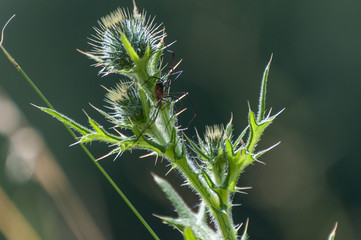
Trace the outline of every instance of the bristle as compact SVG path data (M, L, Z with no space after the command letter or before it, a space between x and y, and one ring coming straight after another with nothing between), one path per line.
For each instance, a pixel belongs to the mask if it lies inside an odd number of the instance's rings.
M224 131L224 127L221 125L215 125L211 126L206 126L206 130L204 136L205 134L205 139L215 140L220 139L222 138Z
M110 100L112 102L117 102L122 100L127 97L128 97L128 92L129 86L123 83L124 84L117 84L115 88L116 89L111 89L106 96L108 100Z
M99 25L103 27L101 28L107 28L112 27L117 24L120 23L123 19L127 18L127 16L123 10L124 9L119 8L118 9L104 17L101 18L101 21Z

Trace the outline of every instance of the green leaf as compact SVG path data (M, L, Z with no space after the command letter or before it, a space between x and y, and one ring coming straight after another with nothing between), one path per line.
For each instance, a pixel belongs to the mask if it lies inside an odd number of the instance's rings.
M226 134L225 134L228 139L231 140L232 137L233 127L232 123L233 117L232 113L231 116L230 120L227 125L225 131Z
M241 142L246 133L249 128L249 126L247 126L241 133L237 139L234 144L235 147L239 145Z
M186 204L169 183L165 180L155 175L153 175L154 179L156 182L161 188L171 202L175 208L178 214L181 218L189 218L189 219L193 216L193 212L190 210Z
M195 129L198 142L199 145L201 150L204 151L206 150L205 144L204 143L201 137L200 137L198 132L197 129Z
M232 144L229 139L226 139L226 149L227 157L228 159L232 159L234 155L233 145Z
M123 140L123 139L109 133L105 131L103 127L101 126L96 122L88 116L88 119L90 124L96 132L96 133L91 134L89 137L91 137L93 141L94 140L101 141L109 143L117 144L121 141Z
M250 109L249 112L249 119L250 133L249 138L247 142L247 149L248 153L253 154L255 148L262 135L265 130L273 121L279 114L283 112L284 109L283 109L276 114L270 117L268 113L268 115L265 119L260 122L256 122L254 114Z
M165 223L178 229L185 229L187 226L187 221L181 218L175 218L163 216L153 215L159 218Z
M199 158L206 160L210 160L210 156L209 158L206 153L205 153L198 147L196 143L195 143L183 133L184 136L186 137L187 141L190 145L194 153L196 153Z
M146 48L146 49L145 53L143 57L148 58L149 58L150 54L150 50L149 43Z
M151 55L146 67L147 73L150 76L156 76L160 71L159 66L160 68L159 60L162 55L163 51L161 50L157 50ZM156 48L158 49L162 49L164 47L160 46Z
M337 221L332 231L329 236L328 240L334 240L335 238L336 232L338 225Z
M219 240L220 238L216 232L210 228L204 220L205 209L200 207L200 214L192 212L186 204L178 194L169 183L165 180L155 175L153 175L155 181L161 188L171 202L175 209L178 214L178 218L174 218L161 216L157 216L167 223L181 230L185 230L185 228L190 228L196 239L209 240Z
M207 183L209 187L213 190L214 190L216 186L215 185L212 180L206 172L202 169L201 170L202 176L203 176Z
M194 235L194 234L190 228L186 227L184 230L183 234L184 238L184 240L197 240L197 239Z
M138 89L139 95L142 103L143 109L143 115L145 116L149 116L150 114L150 110L148 102L148 99L145 92L144 91L143 87L140 85L139 84Z
M271 55L271 57L264 71L263 78L262 80L260 93L258 110L257 119L257 123L261 122L264 118L265 114L266 100L266 92L268 77L270 66L272 59L273 55Z
M135 63L139 60L139 56L138 55L135 51L134 49L125 35L126 34L121 34L121 39L128 54Z
M270 150L273 146L272 147L254 154L255 148L262 135L264 131L272 122L272 121L277 115L270 117L268 115L266 119L257 124L254 113L253 113L250 108L249 113L249 135L247 143L245 148L242 146L236 150L232 156L228 155L229 162L228 185L227 190L233 191L236 184L238 178L242 171L254 161L258 161L257 158L258 157ZM239 144L241 140L247 129L247 127L237 140L234 145ZM227 152L231 151L231 146L227 147Z
M58 120L70 127L72 128L83 135L86 135L91 133L93 132L89 129L85 127L66 116L60 113L55 110L49 108L41 107L34 105L33 105L42 111L54 117Z
M250 154L252 154L254 150L256 145L260 139L261 136L266 128L272 123L271 119L267 119L263 121L259 124L257 124L254 114L250 109L249 111L249 121L250 131L250 135L249 139L247 143L247 149Z
M113 144L118 144L124 140L126 140L125 139L111 134L107 132L98 124L92 119L88 116L88 118L89 122L93 129L94 130L91 130L85 127L66 116L52 109L41 107L35 106L44 112L54 117L58 120L62 122L64 124L72 128L81 134L82 136L79 142L80 143L84 143L94 141L101 141Z

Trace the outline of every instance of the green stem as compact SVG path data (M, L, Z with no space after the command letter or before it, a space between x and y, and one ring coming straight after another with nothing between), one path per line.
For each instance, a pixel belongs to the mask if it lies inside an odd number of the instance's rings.
M185 177L189 183L199 194L203 200L210 210L211 214L215 219L222 234L225 240L237 240L237 235L233 227L233 221L230 216L228 206L226 210L218 197L209 187L201 177L197 169L188 162L186 156L181 154L182 144L183 144L177 135L175 142L172 142L175 146L172 151L166 151L165 155L168 157L173 164L173 166L177 167L180 171ZM171 138L173 130L175 127L171 119L172 117L169 113L169 109L160 110L158 118L159 122L159 125L153 124L154 128L152 130L155 136L161 135L163 139L167 139L168 141L172 141ZM228 199L229 195L225 194L224 196L221 196L222 200L227 204ZM160 129L159 126L166 126L166 129ZM164 136L165 133L168 136Z
M191 186L197 191L210 210L211 214L214 218L218 224L219 229L220 229L225 240L236 240L237 236L235 231L233 227L233 222L230 215L228 210L223 210L218 198L215 194L212 194L210 189L203 183L201 179L199 179L199 175L195 173L195 169L189 165L185 157L176 161L176 165L186 178Z
M135 208L116 184L92 155L88 149L82 144L80 144L81 147L84 151L97 167L109 182L124 201L142 223L153 237L154 239L159 240L158 236L155 233L140 214ZM54 110L55 110L51 104L47 99L28 76L22 69L18 63L15 60L6 50L1 44L0 47L5 54L9 60L23 76L31 86L37 93L42 99L48 107ZM73 137L77 140L77 136L75 134L69 127L64 124L65 127Z
M226 212L220 212L218 210L214 216L219 225L219 227L225 240L237 240L237 234L233 227L233 220L232 222L231 217L228 213L228 211Z

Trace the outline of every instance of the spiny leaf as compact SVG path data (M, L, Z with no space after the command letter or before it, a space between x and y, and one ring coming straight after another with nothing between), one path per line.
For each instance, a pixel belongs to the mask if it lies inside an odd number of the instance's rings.
M207 183L209 187L213 190L214 190L216 186L215 185L212 180L206 172L202 169L201 170L202 176L203 176Z
M249 128L249 126L247 126L241 133L237 139L234 143L234 145L235 147L239 145L241 142L246 133Z
M123 140L123 139L109 133L105 131L103 127L101 126L94 120L89 117L88 118L90 124L96 132L96 134L91 134L90 136L94 138L94 140L96 140L111 143L116 144Z
M163 216L155 215L153 215L159 218L165 223L169 225L178 229L185 229L187 226L187 221L185 219L179 218L175 218Z
M151 55L147 65L147 74L150 76L155 76L159 74L160 72L161 64L159 64L160 56L161 58L163 50L159 50L155 52ZM162 49L162 45L161 47L160 45L158 49ZM158 67L158 63L159 65Z
M101 141L114 144L117 144L123 140L123 139L111 134L107 132L101 127L95 121L89 117L88 117L90 125L92 126L93 130L91 130L77 123L73 120L66 116L54 110L48 108L40 107L33 105L36 107L59 120L60 121L70 127L79 132L82 136L79 142L80 143L84 143L94 141Z
M183 230L187 227L191 229L195 236L200 239L209 240L217 240L221 238L214 232L207 224L204 220L203 215L204 217L204 208L200 208L201 216L191 211L187 205L169 183L165 180L155 175L153 175L155 182L160 186L167 196L172 203L178 214L178 218L171 218L169 217L157 216L167 223L182 230Z
M142 102L143 110L143 115L145 116L149 116L150 112L150 108L149 107L145 107L143 106L148 106L148 99L144 90L142 86L140 84L138 87L138 90L141 102Z
M228 159L232 159L234 155L234 152L232 144L229 139L226 139L226 149L227 157Z
M210 160L210 158L198 147L196 143L195 143L189 138L184 134L184 135L186 138L188 142L191 146L192 150L196 153L199 158L206 160Z
M33 105L42 111L54 117L58 120L72 128L77 131L83 135L87 135L92 133L93 132L89 129L85 127L66 116L56 111L49 108L41 107L34 105Z
M167 195L168 199L170 200L177 211L178 215L182 218L188 219L187 218L192 218L193 213L188 207L184 201L167 181L155 175L153 175L154 179L158 185L162 188L163 192Z
M225 135L230 141L232 137L233 126L232 124L233 116L231 113L231 117L230 120L227 125L225 131L226 134Z
M257 123L261 122L264 119L266 103L266 94L267 82L268 78L269 70L273 55L271 55L271 57L264 71L263 78L262 80L260 93L258 110L257 119Z
M265 121L261 122L263 123L257 124L254 114L250 109L249 111L249 121L250 131L250 135L249 139L247 143L247 148L248 152L252 154L256 145L264 131L272 122L271 120Z
M198 139L198 143L200 147L201 150L205 152L206 148L205 149L205 145L201 137L200 137L198 132L197 129L195 129L197 138Z

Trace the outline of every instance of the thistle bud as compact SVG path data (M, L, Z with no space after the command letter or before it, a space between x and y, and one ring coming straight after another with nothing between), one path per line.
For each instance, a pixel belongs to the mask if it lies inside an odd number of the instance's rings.
M99 22L99 28L95 28L96 34L90 43L93 47L92 51L88 52L81 52L97 62L96 66L103 67L98 73L106 75L112 73L118 73L123 74L129 71L135 66L134 59L130 56L129 51L134 51L138 58L142 58L146 55L150 58L153 54L162 50L163 48L163 40L166 34L162 28L160 31L160 25L154 25L154 18L147 18L145 13L139 13L135 3L133 13L123 9L119 9L102 18ZM124 40L124 36L130 44L128 47Z
M221 150L224 132L224 128L223 125L219 126L220 125L215 125L211 126L206 126L206 130L204 135L205 143L205 148L211 158L214 158L218 156L220 150Z
M115 88L110 90L106 96L106 101L111 105L110 109L114 112L110 114L111 118L109 118L112 123L118 126L125 128L132 129L135 125L139 128L145 127L149 120L145 113L144 115L144 110L141 98L138 90L137 85L129 82L120 82Z

